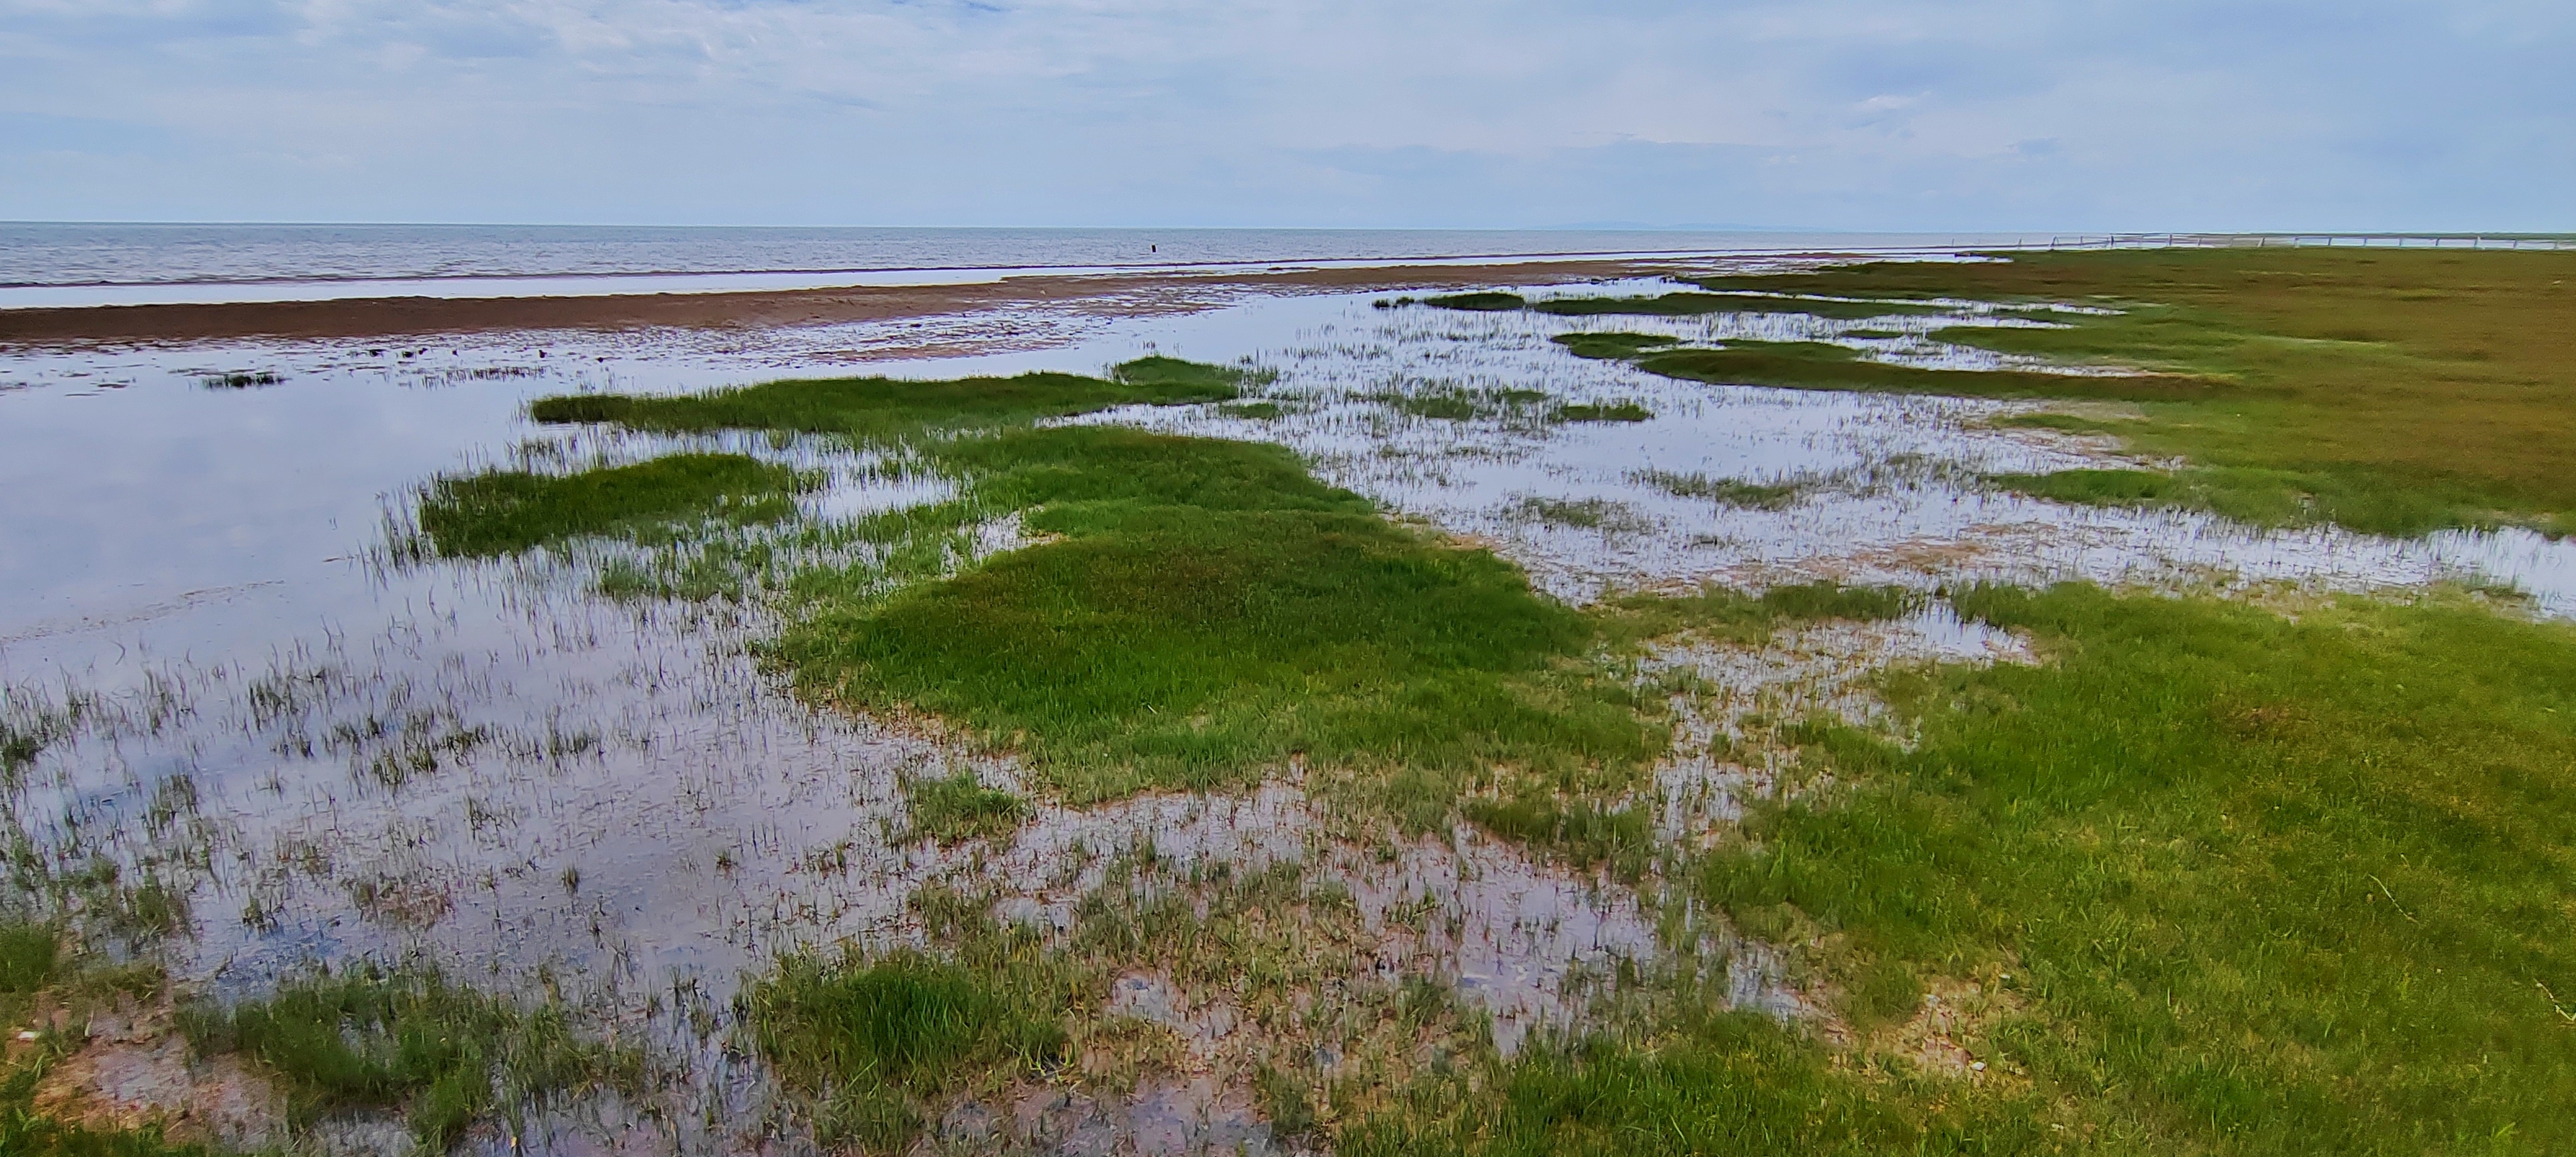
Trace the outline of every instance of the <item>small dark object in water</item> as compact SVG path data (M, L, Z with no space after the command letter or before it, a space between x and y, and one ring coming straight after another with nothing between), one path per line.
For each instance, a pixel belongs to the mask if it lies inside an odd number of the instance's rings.
M234 371L200 376L200 385L209 389L243 389L276 385L285 379L274 371L262 370L258 371Z

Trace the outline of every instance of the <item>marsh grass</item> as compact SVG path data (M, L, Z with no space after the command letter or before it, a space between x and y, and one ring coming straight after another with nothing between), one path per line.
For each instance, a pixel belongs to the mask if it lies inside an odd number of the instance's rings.
M1902 1017L1935 978L2003 975L2027 1011L1998 1021L1968 1048L2029 1079L2098 1152L2294 1154L2551 1153L2576 1145L2576 1031L2550 995L2576 989L2576 916L2562 903L2576 877L2565 851L2576 815L2576 629L2513 620L2476 605L2325 602L2287 618L2252 606L2063 588L2037 593L1995 588L1957 593L1960 611L2037 637L2048 666L1945 667L1891 678L1887 691L1910 725L1911 746L1838 725L1808 730L1809 750L1843 786L1756 813L1743 842L1706 864L1697 887L1755 935L1820 935L1856 1020Z
M929 380L862 378L781 381L690 396L664 397L599 394L565 395L532 402L530 416L541 423L614 423L635 429L672 433L743 429L844 436L866 442L903 438L934 430L989 429L1081 414L1126 404L1175 404L1232 401L1256 375L1254 371L1150 356L1122 364L1105 377L1040 372L1004 378Z
M1806 493L1806 487L1794 482L1760 483L1730 478L1714 478L1699 472L1684 473L1650 469L1632 473L1630 477L1676 497L1702 499L1723 506L1770 510L1786 509Z
M1500 291L1480 291L1430 296L1418 299L1408 298L1395 299L1395 304L1410 304L1416 302L1438 308L1475 312L1501 312L1521 309L1528 305L1527 300L1517 294Z
M1577 356L1601 360L1614 360L1632 357L1646 350L1681 344L1681 339L1666 336L1617 331L1599 331L1556 335L1550 339Z
M1537 413L1535 407L1551 400L1552 395L1540 390L1515 388L1493 389L1471 389L1447 387L1411 392L1386 391L1363 396L1365 400L1372 401L1396 412L1419 418L1450 421L1488 420Z
M1604 403L1581 403L1561 405L1550 411L1551 419L1558 422L1579 423L1636 423L1652 420L1654 413L1640 403L1624 400Z
M970 772L960 772L952 776L917 779L905 785L912 834L946 844L1005 835L1016 829L1029 812L1028 803L1010 792L982 785Z
M232 371L201 376L199 382L203 388L225 390L240 390L279 384L285 379L275 371Z
M853 1144L873 1153L901 1152L952 1098L1061 1063L1066 1043L1059 979L1030 944L987 932L979 944L984 954L951 961L908 950L880 957L796 955L786 957L745 989L738 1002L756 1046L791 1086L812 1099L817 1137L826 1147Z
M1565 341L1566 348L1582 356L1631 360L1642 369L1669 377L1720 384L1760 385L1805 389L1852 390L2014 398L2046 397L2142 400L2205 396L2220 388L2218 383L2177 374L2077 375L2018 370L1935 369L1873 360L1851 347L1821 342L1774 342L1730 338L1722 348L1681 347L1626 350L1623 343ZM1597 335L1565 335L1569 338L1589 338Z
M655 528L710 521L740 525L782 521L796 513L795 496L818 485L820 480L789 467L735 454L678 453L624 466L594 468L560 476L507 469L435 478L423 490L417 516L420 532L435 553L452 559L501 557L579 537L620 535L630 537Z
M1626 692L1563 666L1589 650L1597 631L1583 616L1535 593L1518 569L1482 550L1458 548L1380 517L1368 500L1317 481L1282 447L1078 426L960 439L937 451L993 509L1022 509L1024 530L1054 540L997 556L946 579L905 587L879 600L821 600L776 646L807 689L868 710L907 708L944 716L987 742L1020 750L1043 780L1079 803L1149 787L1200 788L1251 783L1299 753L1321 764L1384 760L1467 776L1499 760L1573 772L1596 764L1632 769L1662 745Z
M2067 361L2141 366L2209 384L2203 392L2117 394L2119 378L2028 382L2029 396L2134 397L2144 404L2139 419L2089 424L2086 432L2114 433L2145 454L2181 457L2215 474L2196 480L2185 502L2274 513L2275 520L2336 523L2360 530L2409 535L2448 526L2522 525L2562 534L2576 515L2576 406L2576 349L2563 339L2565 319L2576 309L2576 255L2561 253L2234 249L1996 255L2006 260L1952 264L1876 263L1785 275L1742 275L1709 281L1712 286L1850 295L1952 296L2009 302L2063 301L2119 310L2111 314L2048 314L2057 328L1951 328L1933 334L1939 340ZM1850 388L1891 388L1876 381L1852 381ZM1947 392L1982 392L1962 380Z
M1653 525L1628 504L1608 498L1563 499L1537 495L1524 495L1515 500L1503 510L1507 517L1550 526L1601 531L1605 533L1638 533Z
M1886 316L1949 313L1945 307L1914 302L1840 300L1782 297L1755 293L1677 292L1648 297L1567 297L1531 303L1531 310L1562 316L1701 316L1719 313L1800 314L1832 319L1863 319Z
M551 1098L603 1083L634 1084L642 1062L636 1055L576 1037L562 1009L549 1005L525 1011L507 999L452 982L434 969L390 970L362 964L337 973L323 972L288 982L267 998L224 1007L203 1001L181 1008L180 1026L200 1053L240 1053L259 1062L273 1076L295 1122L309 1123L325 1115L354 1110L397 1110L405 1116L424 1152L445 1152L473 1121L496 1112L512 1117Z

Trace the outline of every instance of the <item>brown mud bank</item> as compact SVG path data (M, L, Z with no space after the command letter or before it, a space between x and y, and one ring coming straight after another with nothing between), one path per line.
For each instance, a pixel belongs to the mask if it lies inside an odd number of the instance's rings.
M1467 265L1397 265L1252 273L1025 276L985 283L739 292L492 298L396 297L323 301L161 304L0 310L0 348L95 343L176 343L250 338L359 339L499 330L756 327L810 325L935 316L982 309L1074 304L1110 315L1140 315L1200 308L1211 293L1325 291L1536 284L1660 273L1672 265L1668 260L1583 260Z

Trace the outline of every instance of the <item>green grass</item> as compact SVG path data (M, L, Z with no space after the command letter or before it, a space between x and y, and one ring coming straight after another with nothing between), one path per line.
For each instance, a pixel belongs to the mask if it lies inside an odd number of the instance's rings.
M1339 1137L1336 1151L1351 1157L1770 1157L1781 1154L1851 1157L1984 1155L2089 1152L2077 1141L2050 1133L2046 1105L2025 1097L1961 1087L1935 1079L1852 1070L1812 1041L1757 1014L1692 1011L1649 1043L1596 1037L1562 1047L1539 1041L1518 1061L1496 1067L1481 1089L1433 1084Z
M1439 308L1479 312L1496 312L1518 310L1529 304L1522 296L1508 292L1484 291L1431 296L1419 299L1419 303Z
M1283 416L1284 410L1277 402L1257 401L1221 405L1217 411L1226 417L1263 421L1274 420Z
M2068 361L2135 365L2210 384L2198 394L2105 394L2101 383L2066 378L2061 389L2030 388L2028 396L2130 397L2144 403L2138 419L2091 424L2148 454L2186 458L2196 469L2224 472L2201 479L2187 500L2274 511L2285 521L2330 521L2361 530L2408 534L2444 527L2520 524L2558 534L2576 515L2576 404L2576 347L2563 340L2565 319L2576 309L2576 253L2232 249L2001 255L2009 260L1969 263L1873 263L1791 275L1744 275L1711 282L1724 287L1847 295L1950 296L2009 302L2064 301L2122 309L2113 316L2046 315L2066 328L1958 328L1938 332L1941 340Z
M1630 355L1609 344L1567 342L1567 349L1585 356L1623 358L1650 372L1681 379L1714 383L1800 388L2018 398L2168 399L2208 395L2220 387L2214 382L2172 374L2146 374L2115 376L2054 374L2034 371L1933 369L1872 360L1851 347L1819 342L1770 342L1734 339L1721 348L1696 347L1647 349Z
M983 786L970 772L960 772L952 777L916 779L905 786L912 833L946 844L1009 834L1019 826L1029 810L1025 801L1007 791Z
M920 381L880 378L793 380L677 397L588 394L543 398L530 405L531 417L545 423L610 422L636 429L675 433L746 429L849 436L864 440L895 439L931 430L994 428L1092 412L1123 404L1177 404L1234 400L1252 371L1150 356L1120 365L1106 378L1059 373L1029 373L1013 377Z
M1633 423L1648 421L1654 416L1651 410L1633 400L1605 403L1562 404L1551 411L1550 416L1555 421L1577 423Z
M1680 339L1664 336L1615 331L1561 334L1550 339L1577 356L1602 360L1613 360L1629 358L1649 349L1680 344Z
M2576 1144L2576 1025L2560 1007L2576 987L2576 629L2516 621L2476 605L2336 602L2285 618L2250 606L2064 589L1963 591L1962 611L2037 636L2050 665L1953 668L1893 679L1890 692L1915 732L1908 748L1847 728L1820 729L1810 750L1843 786L1755 817L1745 842L1705 867L1700 891L1757 936L1829 936L1825 964L1848 988L1846 1013L1864 1024L1903 1016L1934 978L2006 974L2026 1010L1991 1024L1971 1049L2019 1072L2102 1152L2333 1155L2563 1152Z
M2173 474L2129 469L2076 469L2042 474L2005 474L1991 476L1990 480L2004 489L2061 502L2096 505L2152 505L2175 496L2179 488Z
M1638 471L1631 477L1677 497L1702 499L1724 506L1772 510L1785 509L1805 493L1805 488L1795 483L1759 483L1729 478L1713 478L1698 472L1685 473L1656 470Z
M1496 389L1467 389L1451 387L1404 393L1391 391L1368 395L1367 399L1409 416L1436 420L1455 421L1483 420L1530 413L1535 405L1550 400L1551 395L1539 390L1514 388Z
M1552 526L1619 532L1633 532L1651 526L1627 503L1605 498L1562 499L1530 495L1521 497L1506 508L1506 513L1512 517Z
M1581 297L1559 298L1532 303L1529 309L1561 316L1697 316L1731 312L1797 314L1837 319L1860 319L1896 315L1934 314L1948 312L1943 307L1904 302L1844 301L1778 297L1755 293L1711 293L1677 292L1648 297Z
M1631 881L1640 875L1656 850L1650 809L1640 805L1614 808L1583 799L1567 799L1547 794L1530 793L1507 799L1469 802L1461 809L1467 818L1493 834L1545 851L1579 868L1610 867Z
M1469 778L1498 762L1568 771L1603 762L1631 769L1662 746L1619 688L1558 677L1558 664L1593 647L1597 630L1585 617L1535 593L1519 570L1481 550L1461 549L1382 519L1367 500L1316 481L1290 452L1274 446L1085 427L1018 431L946 444L937 453L994 508L1027 510L1026 529L1061 539L1004 554L947 579L904 588L880 600L826 600L787 632L775 648L807 689L871 711L906 707L946 717L991 742L1020 749L1044 781L1079 802L1151 787L1196 788L1253 782L1299 752L1322 764L1386 761Z
M733 454L681 453L624 466L592 469L562 476L504 469L436 478L424 489L417 518L421 532L437 555L458 558L502 557L581 536L634 535L649 528L712 520L742 524L780 521L796 513L795 494L813 487L815 480L788 467Z
M46 987L55 978L61 957L60 935L54 927L41 923L0 919L0 994L29 994Z
M296 1122L352 1109L402 1111L424 1151L437 1154L452 1146L474 1120L496 1113L516 1114L526 1106L631 1072L633 1058L575 1037L559 1008L523 1011L508 1000L451 982L435 971L394 972L363 965L288 982L267 998L224 1007L203 1002L183 1008L181 1025L199 1052L237 1052L256 1060L272 1075Z
M1016 974L989 961L978 964L948 962L912 952L882 958L789 956L746 989L739 1001L756 1046L791 1086L816 1099L816 1138L828 1147L852 1143L872 1153L894 1153L908 1147L951 1095L971 1086L1036 1071L1059 1061L1066 1042L1056 995L1039 986L1015 987L1008 980Z

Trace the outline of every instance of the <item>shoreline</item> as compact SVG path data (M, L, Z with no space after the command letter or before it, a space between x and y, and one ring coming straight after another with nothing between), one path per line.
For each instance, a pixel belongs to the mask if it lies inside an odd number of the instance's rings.
M1156 311L1151 299L1192 290L1298 292L1338 292L1523 284L1657 274L1679 265L1672 257L1466 265L1417 264L1299 269L1273 273L1039 275L968 283L754 291L468 298L392 297L299 301L78 306L0 310L0 349L36 349L97 344L166 345L248 339L355 339L516 330L611 330L645 328L767 328L935 316L988 308L1094 302L1119 314Z

